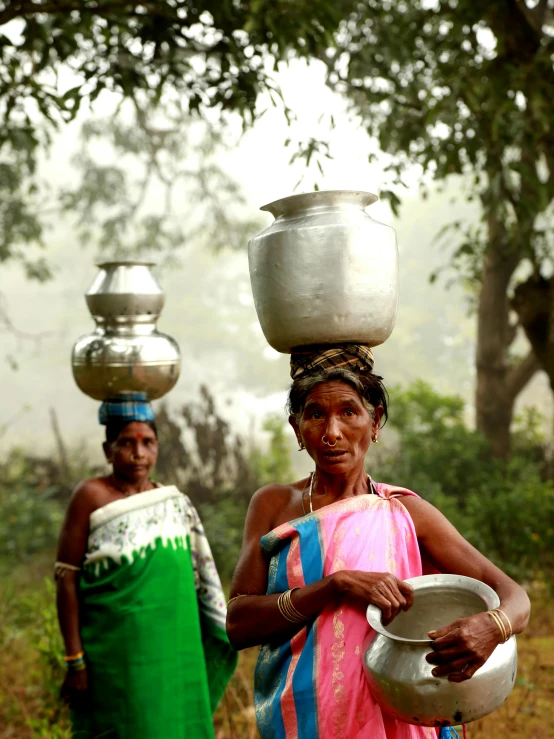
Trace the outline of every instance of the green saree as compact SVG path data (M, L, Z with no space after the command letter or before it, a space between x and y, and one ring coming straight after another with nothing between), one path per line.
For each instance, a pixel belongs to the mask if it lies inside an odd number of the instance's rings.
M73 738L89 739L213 739L212 714L236 665L236 655L228 643L225 631L225 601L210 549L199 518L189 499L172 485L139 494L109 504L91 514L88 549L80 581L80 622L89 678L89 711L72 712Z

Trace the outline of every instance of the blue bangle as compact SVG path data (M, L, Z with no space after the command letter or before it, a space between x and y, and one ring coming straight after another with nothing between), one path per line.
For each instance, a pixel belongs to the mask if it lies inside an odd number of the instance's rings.
M82 670L86 668L86 664L84 658L79 658L79 659L66 662L66 666L69 671L77 671Z

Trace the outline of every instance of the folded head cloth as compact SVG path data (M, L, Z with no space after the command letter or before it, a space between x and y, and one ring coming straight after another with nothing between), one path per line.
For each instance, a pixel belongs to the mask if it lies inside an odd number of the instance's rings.
M153 422L155 419L155 415L146 393L142 392L128 392L115 397L109 398L103 401L99 410L99 424L106 425L111 422L133 421L148 422Z
M298 379L304 376L322 370L343 367L359 372L371 372L374 365L374 358L372 350L368 346L361 344L345 344L343 345L315 347L308 351L292 353L290 362L291 370L290 374L293 379Z

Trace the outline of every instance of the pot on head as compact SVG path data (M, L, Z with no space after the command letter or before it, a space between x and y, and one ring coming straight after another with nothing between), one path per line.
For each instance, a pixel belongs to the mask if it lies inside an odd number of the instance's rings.
M274 202L261 208L276 216L271 226L249 242L249 267L255 306L262 329L269 344L278 351L285 353L308 346L329 344L358 343L376 346L384 342L390 335L395 323L398 299L398 255L395 230L372 219L364 209L377 200L377 196L364 192L337 190L295 195Z
M156 330L156 322L164 303L164 294L151 271L152 263L136 261L116 261L100 264L98 274L86 296L87 304L97 326L93 333L78 339L72 350L72 368L76 383L84 393L97 400L132 391L145 391L150 399L160 398L172 389L179 377L180 363L180 351L174 339Z
M373 695L382 710L402 722L427 726L445 726L472 722L490 713L504 703L514 686L517 667L517 650L514 636L503 644L498 645L485 664L467 681L456 683L432 675L433 666L424 659L431 651L432 640L427 637L428 631L440 628L459 618L466 617L499 607L499 598L491 588L483 583L468 577L441 574L413 578L406 581L414 587L414 603L411 609L401 613L386 627L382 626L380 609L373 605L368 606L367 619L373 630L364 647L364 669Z

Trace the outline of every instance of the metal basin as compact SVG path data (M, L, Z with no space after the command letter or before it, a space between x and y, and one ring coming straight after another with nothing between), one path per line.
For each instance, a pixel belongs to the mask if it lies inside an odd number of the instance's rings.
M432 675L433 666L424 659L431 651L432 640L427 637L428 631L439 628L458 618L468 617L500 606L498 596L489 586L471 578L453 575L431 575L406 580L414 589L414 605L409 611L400 613L388 627L382 626L380 609L373 605L368 606L367 619L373 630L364 646L364 668L373 695L384 712L405 723L427 726L445 726L472 722L490 713L504 703L514 686L517 667L517 652L515 636L497 647L486 662L470 680L458 684Z
M354 191L321 191L288 197L262 207L275 216L274 224L249 242L249 267L255 306L262 329L269 344L279 352L289 353L295 349L314 345L344 343L364 343L372 347L383 343L391 334L396 318L398 295L398 256L395 230L374 220L365 212L365 208L378 199L374 194Z

